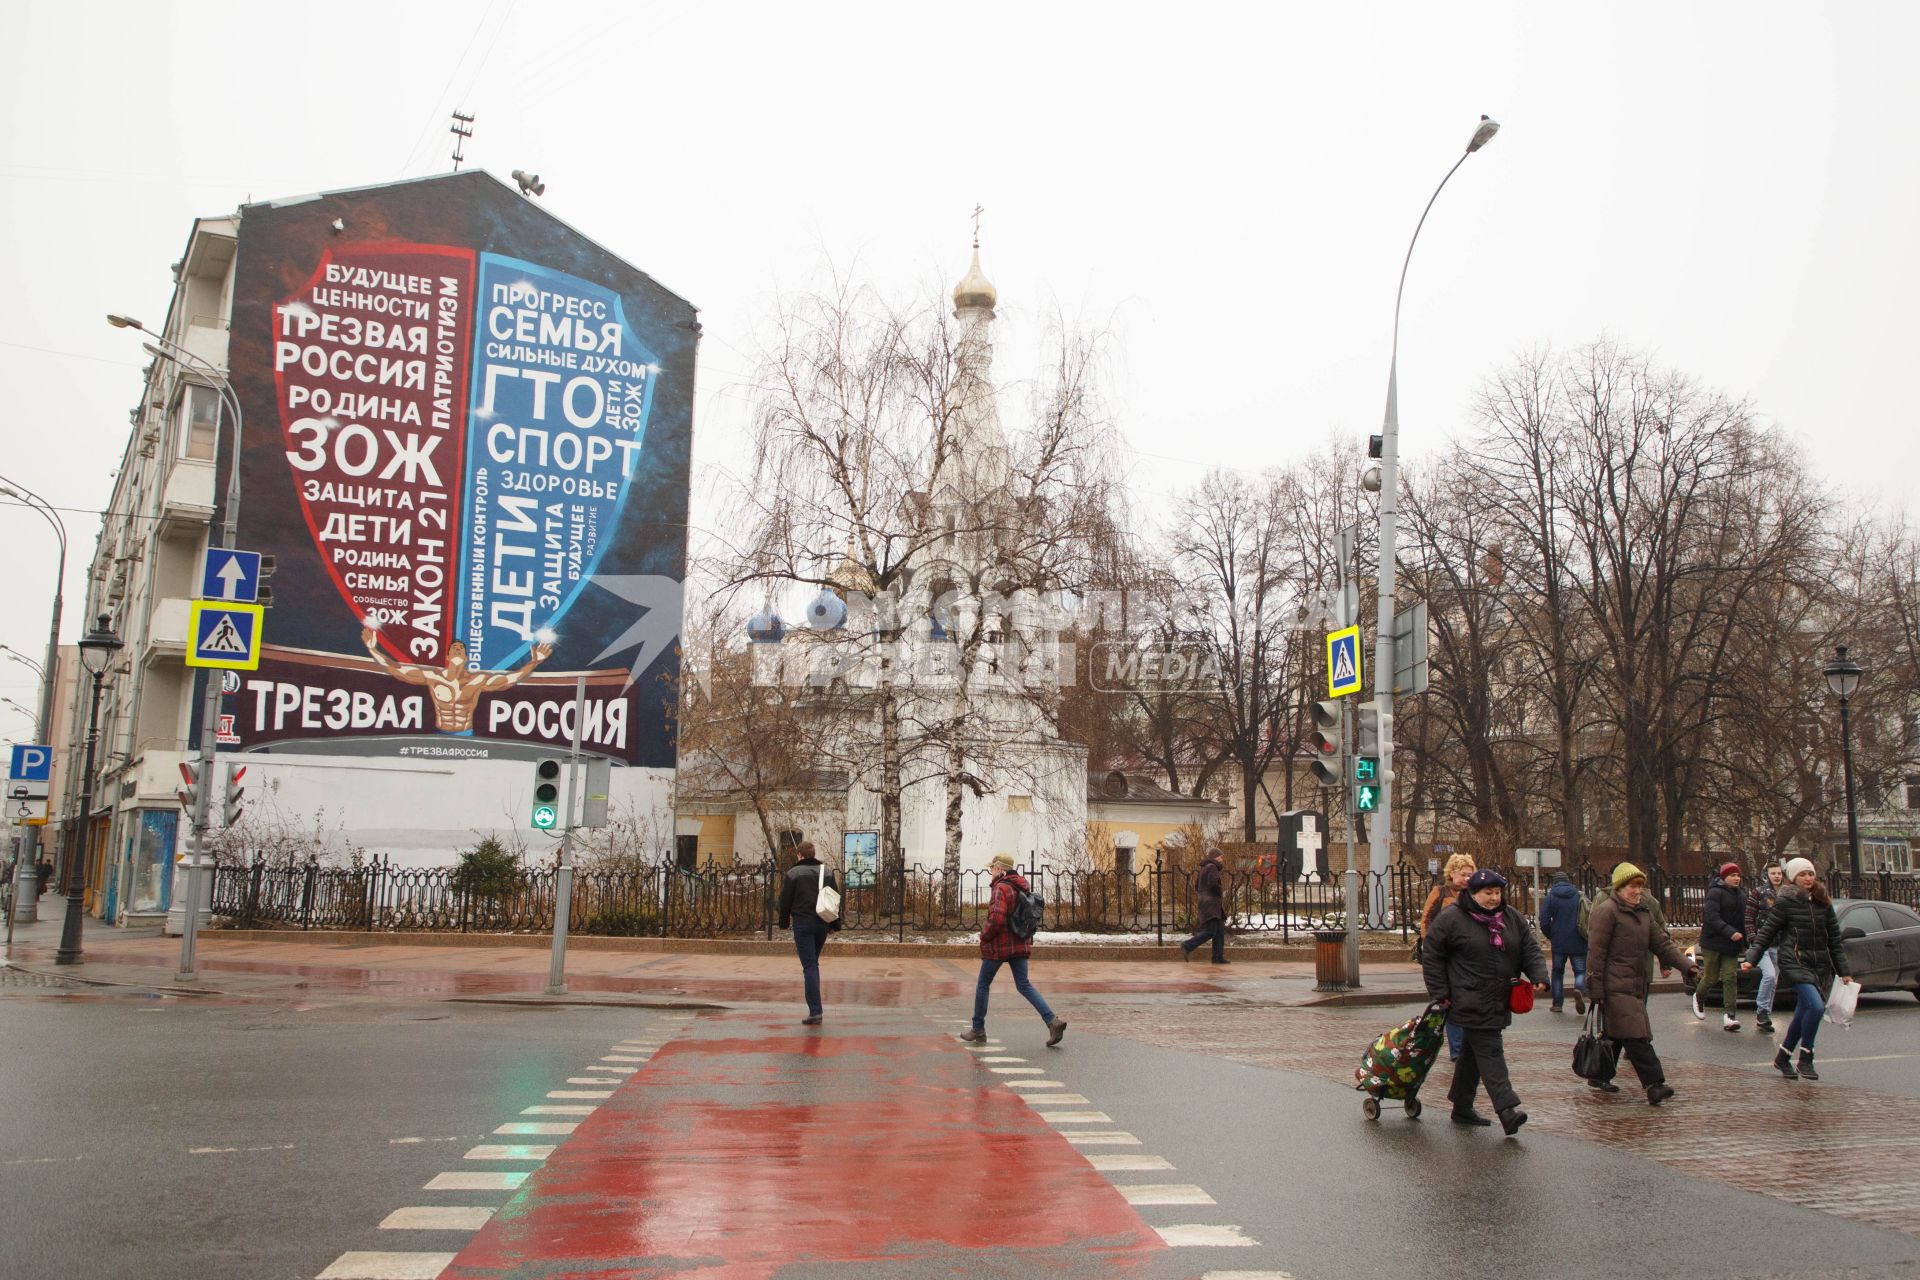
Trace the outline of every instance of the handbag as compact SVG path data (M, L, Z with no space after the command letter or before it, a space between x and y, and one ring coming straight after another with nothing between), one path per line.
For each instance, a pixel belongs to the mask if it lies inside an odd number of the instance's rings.
M1618 1043L1605 1034L1604 1017L1596 1001L1587 1013L1582 1033L1575 1042L1572 1058L1572 1069L1576 1075L1591 1081L1605 1082L1611 1080L1617 1071L1620 1052Z
M826 884L826 869L823 862L819 871L814 912L823 923L832 923L838 919L840 913L841 895L836 889Z
M1534 989L1531 981L1515 980L1510 985L1508 1006L1513 1014L1526 1014L1534 1008Z
M1839 1027L1849 1027L1854 1019L1861 987L1859 983L1840 978L1836 981L1825 1010L1825 1018Z

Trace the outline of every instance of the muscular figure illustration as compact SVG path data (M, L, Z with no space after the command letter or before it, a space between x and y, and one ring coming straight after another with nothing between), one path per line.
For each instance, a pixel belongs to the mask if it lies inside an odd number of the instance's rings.
M546 642L534 645L527 661L511 672L478 672L468 669L466 647L456 640L447 647L447 663L442 671L422 666L397 664L378 647L378 634L373 628L362 628L362 639L371 656L388 674L401 681L427 687L432 695L438 730L449 733L470 732L480 694L512 688L550 656L554 647Z

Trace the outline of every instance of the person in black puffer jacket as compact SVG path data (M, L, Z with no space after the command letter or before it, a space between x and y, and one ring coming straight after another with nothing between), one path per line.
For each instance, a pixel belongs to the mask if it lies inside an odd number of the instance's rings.
M1789 881L1779 889L1773 908L1750 940L1741 967L1750 970L1764 952L1777 945L1781 981L1793 987L1796 999L1795 1014L1772 1063L1786 1079L1819 1079L1814 1065L1814 1043L1833 980L1851 982L1836 916L1828 889L1819 882L1812 862L1801 857L1788 860L1784 869ZM1799 1048L1797 1071L1792 1055Z
M1719 867L1720 880L1706 890L1699 941L1701 952L1700 975L1692 997L1692 1010L1696 1019L1705 1020L1704 1000L1707 992L1718 981L1722 988L1723 1029L1736 1032L1740 1029L1737 1016L1739 968L1737 964L1745 938L1746 903L1741 884L1741 869L1737 863L1729 861Z
M1475 870L1464 891L1435 917L1422 948L1423 975L1430 998L1447 1006L1447 1024L1461 1028L1463 1044L1449 1092L1454 1123L1483 1126L1492 1123L1471 1107L1482 1078L1505 1133L1511 1137L1528 1119L1511 1084L1500 1033L1511 1023L1510 991L1522 973L1543 993L1548 987L1548 970L1537 939L1522 914L1504 903L1505 879L1490 869Z

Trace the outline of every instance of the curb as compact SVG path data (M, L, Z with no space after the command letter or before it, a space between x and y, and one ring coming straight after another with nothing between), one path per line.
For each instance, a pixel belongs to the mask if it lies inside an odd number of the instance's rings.
M552 934L450 934L354 931L220 929L201 932L201 940L289 943L333 947L393 946L550 949ZM792 945L784 937L773 940L758 938L710 939L569 935L567 950L655 954L792 956ZM1177 943L1115 945L1042 943L1034 946L1032 956L1035 960L1068 961L1179 963L1182 959ZM957 942L881 942L835 938L835 953L882 958L979 959L978 940ZM1316 953L1311 945L1274 945L1242 944L1233 954L1248 963L1313 961ZM1404 961L1405 947L1397 942L1386 947L1362 947L1362 956L1376 963Z
M231 993L208 988L186 987L164 983L145 983L121 981L88 976L81 973L67 971L57 966L50 968L38 967L13 961L9 967L37 976L72 982L95 987L148 991L187 996L223 996Z
M548 1007L571 1006L666 1010L724 1011L737 1007L733 1005L690 1000L652 999L641 997L621 999L616 992L599 995L576 994L548 995L542 993L529 995L465 996L447 997L445 1002L530 1007Z

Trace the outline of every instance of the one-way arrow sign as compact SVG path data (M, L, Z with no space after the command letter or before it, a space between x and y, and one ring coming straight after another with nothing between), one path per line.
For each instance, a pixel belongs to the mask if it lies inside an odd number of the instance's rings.
M203 564L199 599L251 603L258 599L261 553L227 548L210 548Z

